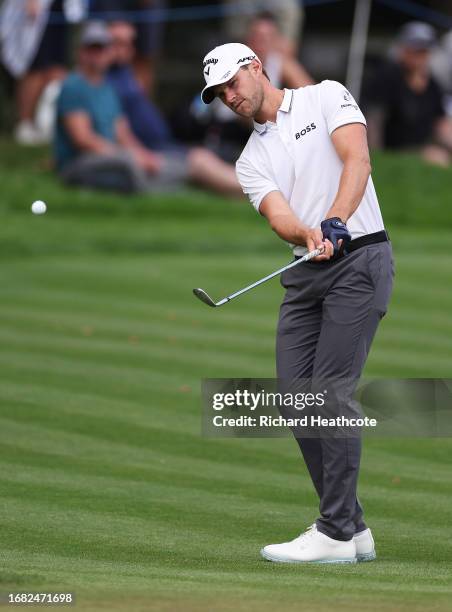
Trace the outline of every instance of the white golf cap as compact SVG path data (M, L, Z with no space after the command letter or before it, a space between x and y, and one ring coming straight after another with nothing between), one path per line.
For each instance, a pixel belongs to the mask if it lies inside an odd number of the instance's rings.
M224 83L233 77L241 67L250 63L255 59L260 61L256 54L246 45L239 43L229 43L216 47L206 55L203 61L203 71L206 84L201 94L202 101L208 105L215 97L213 88L218 85Z

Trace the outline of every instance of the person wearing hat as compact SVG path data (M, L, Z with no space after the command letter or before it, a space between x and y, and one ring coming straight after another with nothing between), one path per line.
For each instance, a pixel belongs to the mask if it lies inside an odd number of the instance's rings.
M229 196L242 194L232 165L226 164L211 152L201 148L157 153L143 146L134 135L122 110L119 98L107 80L106 74L112 60L110 45L111 36L105 23L92 21L87 23L81 34L77 70L68 76L64 82L58 99L54 148L57 169L62 179L70 184L128 192L162 191L179 187L188 180Z
M432 75L430 63L432 51L436 44L436 32L429 24L421 22L409 22L402 27L396 39L393 60L384 63L376 72L374 76L364 87L363 102L368 119L369 131L369 143L372 148L383 148L419 152L426 161L444 166L449 166L452 149L452 124L446 114L444 93Z
M319 380L350 380L352 384L346 388L343 403L349 406L354 387L361 374L376 330L387 309L392 289L393 273L392 249L384 225L372 179L367 143L365 119L349 91L338 82L328 81L295 89L278 89L271 84L258 57L250 47L233 43L215 47L203 60L203 72L206 83L201 95L207 105L216 97L239 115L253 119L253 131L236 164L236 171L244 192L258 212L266 218L274 232L290 245L296 258L319 247L323 252L315 260L283 272L281 281L286 293L280 309L276 348L277 381ZM373 537L363 518L363 509L357 497L357 485L361 452L360 435L339 437L306 437L294 432L320 502L320 517L301 536L287 542L265 546L260 553L265 559L276 562L352 563L373 560L376 556Z

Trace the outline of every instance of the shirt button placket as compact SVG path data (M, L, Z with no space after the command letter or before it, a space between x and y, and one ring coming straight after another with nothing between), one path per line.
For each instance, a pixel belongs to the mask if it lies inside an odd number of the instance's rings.
M278 121L278 117L277 119L277 123L278 131L281 141L282 141L285 148L290 157L294 160L295 158L293 146L293 144L290 140L285 131L281 121Z

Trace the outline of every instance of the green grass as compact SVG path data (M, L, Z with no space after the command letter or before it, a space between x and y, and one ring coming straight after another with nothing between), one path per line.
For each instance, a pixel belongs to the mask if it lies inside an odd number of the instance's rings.
M352 567L276 566L259 560L260 546L294 536L315 519L317 502L295 444L289 439L218 440L201 438L200 379L210 377L273 377L274 328L282 289L274 281L220 311L209 310L191 297L191 287L201 285L218 298L288 261L290 254L246 203L215 198L193 190L175 196L130 198L66 190L53 180L35 152L23 152L3 142L0 146L2 176L1 213L0 394L0 591L75 590L80 610L312 610L449 610L452 597L451 440L367 440L363 457L360 494L377 541L379 561ZM389 314L382 322L365 373L378 376L452 377L452 289L450 173L425 166L415 159L380 156L375 161L375 181L396 252L397 282ZM49 213L40 219L28 212L32 201L39 198L48 201Z

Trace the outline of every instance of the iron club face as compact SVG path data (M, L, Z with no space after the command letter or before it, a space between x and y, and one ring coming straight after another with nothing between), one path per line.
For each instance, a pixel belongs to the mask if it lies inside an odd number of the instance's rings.
M229 301L230 301L230 297L224 298L218 302L214 302L208 294L201 288L196 288L198 289L193 289L193 292L196 297L206 304L211 307L217 307L221 306Z
M216 304L204 290L200 288L195 288L197 289L193 289L193 292L196 297L206 304L211 307L216 307Z

